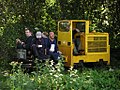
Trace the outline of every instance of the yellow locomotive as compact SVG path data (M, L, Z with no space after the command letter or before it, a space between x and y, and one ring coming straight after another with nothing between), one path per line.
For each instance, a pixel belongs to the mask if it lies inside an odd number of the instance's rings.
M82 62L86 63L91 62L98 62L102 61L109 65L110 63L110 51L109 38L109 34L104 32L94 32L96 31L90 32L89 29L90 21L88 20L62 20L58 22L58 47L60 51L61 51L64 56L64 58L65 66L70 67L74 66L74 64ZM80 42L80 47L78 47L79 49L79 51L77 55L74 55L73 50L74 52L75 44L73 40L73 37L76 39L78 39ZM73 36L73 29L76 28L80 30L80 32L78 32Z

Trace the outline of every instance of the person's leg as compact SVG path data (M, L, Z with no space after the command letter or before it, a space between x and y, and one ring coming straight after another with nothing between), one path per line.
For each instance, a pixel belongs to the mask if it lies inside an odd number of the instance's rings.
M74 46L73 52L74 56L76 54L78 54L77 46L76 41L76 39L73 40Z
M56 53L50 52L49 54L51 59L56 60L58 60L59 54L60 53Z
M52 54L53 56L53 60L55 64L57 64L59 59L61 58L59 58L60 54L58 53L54 53Z
M76 48L79 53L79 50L81 50L81 45L80 38L76 38Z
M36 45L33 45L32 48L33 54L35 58L39 58L39 55Z
M58 57L60 56L59 53L54 53L53 56L55 60L56 60L60 59Z

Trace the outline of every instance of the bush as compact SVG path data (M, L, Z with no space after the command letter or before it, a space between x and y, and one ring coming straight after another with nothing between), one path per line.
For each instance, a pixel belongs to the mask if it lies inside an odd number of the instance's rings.
M35 67L36 68L35 71L31 72L30 74L26 73L23 72L25 71L21 68L21 64L15 63L17 62L13 62L10 64L14 67L13 68L11 71L11 73L9 73L6 79L6 82L4 82L3 86L6 86L12 90L48 90L79 90L77 89L82 90L114 90L119 89L120 85L120 70L117 70L111 71L103 69L97 70L87 69L85 68L83 72L80 72L79 70L71 68L70 69L66 71L63 66L62 62L60 60L58 64L54 65L53 61L47 61L44 63L37 63Z

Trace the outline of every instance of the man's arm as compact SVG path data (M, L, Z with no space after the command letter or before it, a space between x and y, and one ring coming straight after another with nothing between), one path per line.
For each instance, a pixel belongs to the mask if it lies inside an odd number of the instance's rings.
M28 37L28 41L27 39L24 45L23 43L23 47L28 50L30 50L34 42L34 38L33 37L30 37L29 39Z
M55 52L59 51L58 50L58 47L56 39L55 40Z

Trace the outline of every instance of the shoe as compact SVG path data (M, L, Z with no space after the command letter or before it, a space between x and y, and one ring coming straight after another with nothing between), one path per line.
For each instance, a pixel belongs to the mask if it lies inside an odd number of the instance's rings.
M58 56L57 60L58 58L58 60L62 58Z

